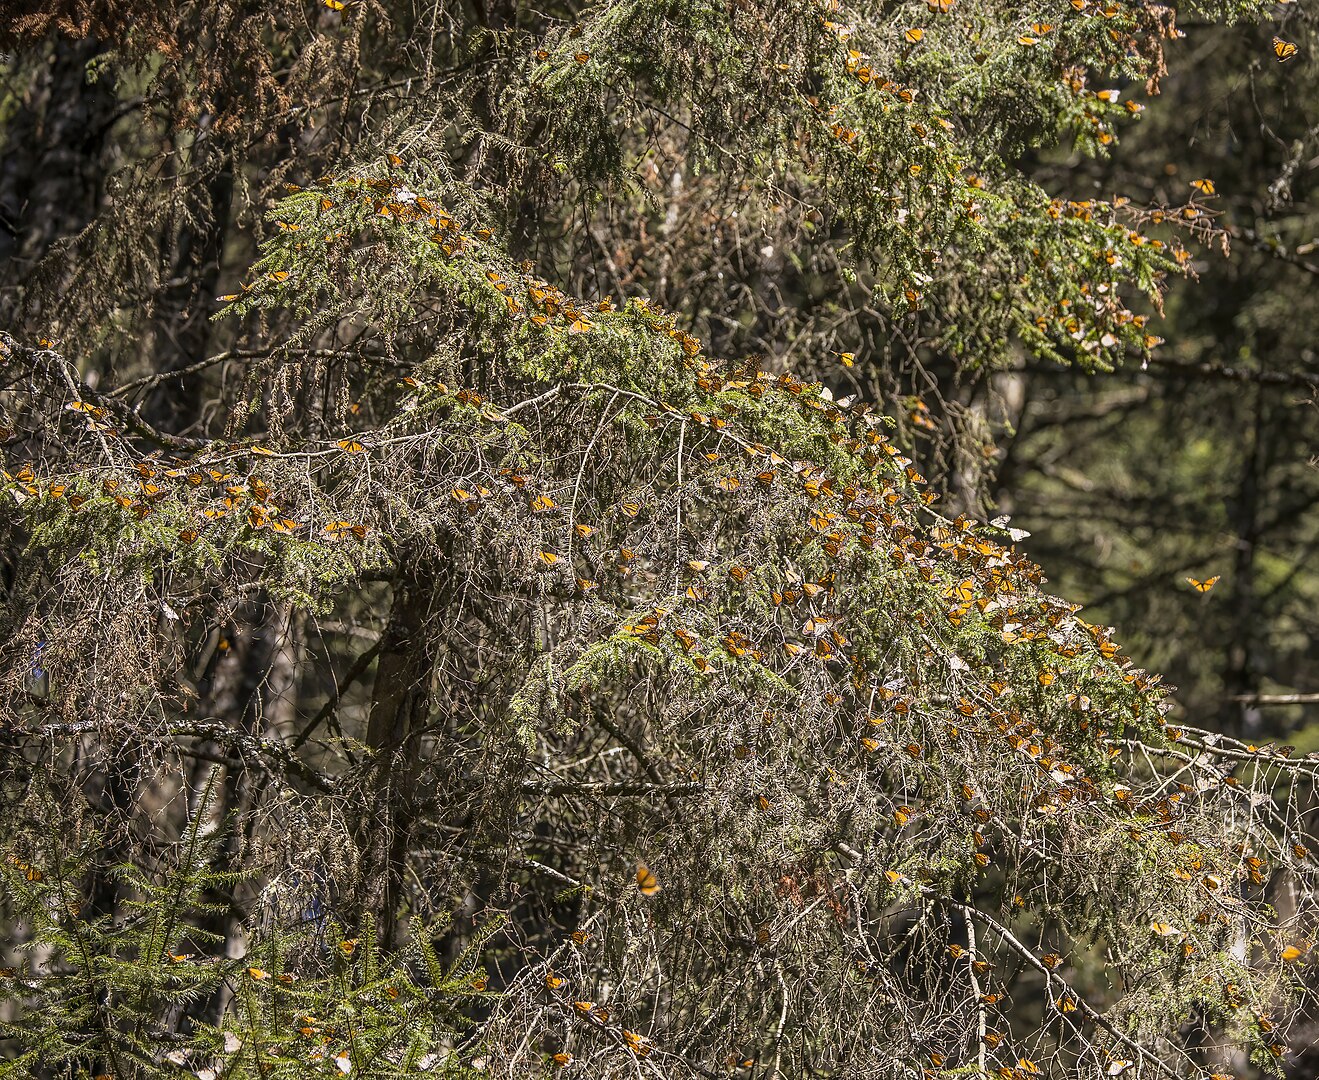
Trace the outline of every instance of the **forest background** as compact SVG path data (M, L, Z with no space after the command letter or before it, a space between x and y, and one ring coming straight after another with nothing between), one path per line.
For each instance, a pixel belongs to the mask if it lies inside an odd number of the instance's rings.
M459 726L427 731L427 756L371 770L371 754L396 755L446 694L473 718L484 695L510 701L511 746L538 724L568 748L568 726L510 674L558 631L518 597L540 596L563 551L533 541L533 525L479 517L490 492L428 450L326 492L334 550L226 549L219 576L139 589L140 561L118 585L58 569L83 543L109 566L119 557L31 510L23 492L94 475L95 443L122 438L149 469L240 443L273 458L318 438L350 458L388 444L400 393L489 386L465 406L477 414L511 385L554 386L553 362L518 355L516 379L476 354L509 350L474 288L440 278L458 299L428 310L397 269L328 261L300 277L300 246L350 182L390 206L439 208L434 245L502 243L510 260L481 264L496 304L524 315L508 284L518 269L583 300L562 340L588 337L630 298L644 296L682 355L717 357L721 376L787 373L894 419L887 436L948 516L995 520L1092 625L1117 627L1124 653L1177 688L1165 722L1219 733L1243 747L1319 752L1319 194L1319 18L1302 3L1177 12L1155 5L886 4L849 14L838 5L530 5L290 4L56 4L26 0L0 24L0 323L5 361L4 464L24 512L4 521L6 801L14 814L0 956L16 970L56 865L78 882L87 925L146 934L57 1019L87 1044L3 1013L0 1053L48 1075L139 1075L209 1060L256 1041L266 979L295 975L296 942L254 960L243 949L292 912L338 940L338 966L299 1008L327 1049L305 1069L494 1070L528 1052L513 1003L524 992L488 905L510 913L531 952L572 926L589 868L618 862L645 897L676 895L686 870L613 847L581 822L608 812L624 836L642 819L598 799L652 799L673 814L697 771L660 756L625 681L600 717L605 742L643 763L637 781L593 773L568 810L538 819L522 863L484 861L505 787L480 775L512 766ZM872 136L842 113L823 117L836 146L818 151L800 132L838 96L819 67L821 24L844 76L870 91L891 64L895 109L908 82L932 111L908 127L937 148L899 171L920 185L949 160L1002 166L969 183L991 218L1120 219L1167 244L1167 265L1140 266L1147 240L1108 258L1147 296L1074 333L995 252L929 250L905 222L951 216L967 191L895 211L835 158ZM605 996L625 978L596 974L595 995L569 1006L655 1075L830 1075L827 1025L788 1047L778 1007L709 1023L730 1042L665 1050L658 990L646 1036L599 1021ZM344 1049L328 1003L381 993L380 964L407 940L428 977L435 1048L391 1059L411 1013ZM1122 1041L1066 1052L1025 990L1008 1023L1037 1033L995 1068L1022 1077L1056 1051L1061 1074L1160 1074ZM587 404L540 422L540 459L573 490L603 445ZM503 578L463 555L472 600L429 552L468 515L516 551ZM645 523L645 497L724 534L620 450L599 497ZM1315 1075L1317 1014L1300 1009L1288 1053L1269 1056L1268 1016L1252 1028L1252 1054L1215 1065ZM604 1070L610 1046L535 1036L535 1068ZM717 541L685 549L670 574L677 595L700 604ZM468 768L449 817L418 796L446 752ZM352 774L385 809L366 825L316 786ZM906 1034L875 1076L919 1053L937 1075L946 1052L928 1030ZM986 1067L985 990L972 974L962 1005ZM1297 778L1274 779L1291 823L1314 811ZM189 895L191 939L145 917ZM431 469L450 519L436 526L413 488ZM209 951L243 961L251 987L191 962ZM174 1044L186 1017L216 1023L212 1045ZM54 816L71 844L38 860L40 825ZM133 1019L115 1036L95 1033L111 998ZM1108 55L1072 18L1129 35ZM160 520L166 504L144 488L122 507ZM562 796L556 781L517 773L523 795ZM142 974L141 959L160 951L188 975ZM535 503L532 524L562 511L562 486ZM779 898L799 896L810 870L778 876ZM729 736L729 759L757 758L752 736ZM185 563L203 531L170 526ZM1032 233L1007 226L1003 250L1029 252ZM396 911L452 926L426 939ZM337 272L353 282L353 299L323 300ZM1079 983L1104 996L1097 968L1078 958ZM759 63L732 45L739 32L765 44ZM54 930L41 946L62 957L78 943ZM643 349L614 357L621 370L658 361ZM77 445L62 434L70 411L88 426ZM891 798L880 818L905 821L911 806ZM524 453L492 435L480 453ZM275 489L312 477L288 466ZM608 366L574 368L579 388ZM747 836L728 834L729 867ZM841 589L822 569L810 588ZM436 611L461 612L433 633Z

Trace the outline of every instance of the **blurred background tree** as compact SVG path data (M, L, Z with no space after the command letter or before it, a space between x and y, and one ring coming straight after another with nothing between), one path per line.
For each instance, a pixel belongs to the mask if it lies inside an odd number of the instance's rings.
M1319 124L1313 15L1294 5L1280 5L1274 17L1246 30L1190 23L1168 53L1173 70L1120 150L1105 161L1059 158L1035 168L1048 185L1092 184L1096 192L1119 190L1153 206L1177 207L1189 197L1223 234L1195 248L1196 280L1174 282L1159 333L1169 341L1147 365L1129 364L1102 379L1027 365L1004 384L1012 430L1002 441L996 496L1034 535L1032 547L1066 595L1085 600L1099 619L1132 627L1133 648L1178 686L1182 715L1258 741L1277 738L1313 749L1319 672L1315 620L1319 477L1315 467L1319 254L1319 210L1316 206ZM1297 46L1276 58L1273 39ZM1200 595L1187 579L1216 582ZM1289 695L1311 695L1304 704L1286 704Z

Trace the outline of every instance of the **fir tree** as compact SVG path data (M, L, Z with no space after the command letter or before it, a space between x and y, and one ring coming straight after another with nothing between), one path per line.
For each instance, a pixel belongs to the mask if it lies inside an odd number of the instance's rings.
M1125 4L720 4L614 0L584 10L333 3L57 10L44 4L10 28L20 74L70 25L106 43L94 65L147 147L111 164L104 206L14 270L4 353L8 572L0 678L9 842L5 897L27 956L6 976L15 1067L50 1076L542 1075L767 1076L1197 1076L1234 1069L1234 1053L1276 1070L1311 961L1314 863L1300 805L1316 764L1166 722L1167 690L1046 584L1009 529L942 506L903 442L923 416L841 396L847 372L892 387L933 354L969 379L1024 353L1100 371L1149 351L1165 276L1187 268L1184 243L1124 198L1052 197L1016 165L1026 151L1064 139L1103 155L1161 76L1171 11ZM1224 20L1257 7L1217 3L1203 13Z

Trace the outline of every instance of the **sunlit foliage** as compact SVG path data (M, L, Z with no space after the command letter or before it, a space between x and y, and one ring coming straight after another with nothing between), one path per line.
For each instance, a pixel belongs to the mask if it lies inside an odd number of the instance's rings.
M945 509L900 440L922 409L896 419L814 380L832 367L886 380L909 368L815 327L824 297L761 318L776 260L850 304L839 324L914 335L967 375L1025 354L1101 370L1149 352L1165 276L1189 260L1166 215L1114 198L1053 198L1017 168L1019 155L1062 137L1104 154L1140 103L1118 80L1158 81L1172 12L1128 5L931 3L890 7L620 2L569 12L407 10L368 1L241 10L224 5L88 23L122 50L99 61L153 109L146 160L123 164L87 228L16 273L3 352L7 577L1 679L7 918L22 941L6 977L5 1051L47 1076L577 1075L730 1076L1200 1076L1286 1061L1286 1030L1312 966L1314 857L1302 812L1317 764L1166 722L1166 689L1046 584L1011 527ZM178 48L185 25L205 43L199 57ZM37 17L17 39L60 30Z

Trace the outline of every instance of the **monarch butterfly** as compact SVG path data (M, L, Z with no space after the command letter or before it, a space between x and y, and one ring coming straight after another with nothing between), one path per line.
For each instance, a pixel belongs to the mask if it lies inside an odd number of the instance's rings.
M636 872L636 881L639 891L646 896L652 896L659 892L661 887L654 873L642 862L638 862Z
M1276 36L1272 38L1272 48L1279 63L1283 63L1295 56L1297 52L1297 45Z
M918 43L923 37L923 28L909 28L904 31L904 38L908 43L913 44Z
M1204 580L1198 580L1188 576L1186 580L1198 593L1208 593L1220 579L1222 575L1215 575Z
M345 438L336 443L345 453L358 453L363 451L364 447L362 443L352 438Z
M1205 178L1191 181L1191 186L1202 194L1212 196L1216 191L1215 186L1212 180Z
M949 587L943 591L943 597L969 604L974 598L974 587L975 583L973 579L966 579L960 583Z

